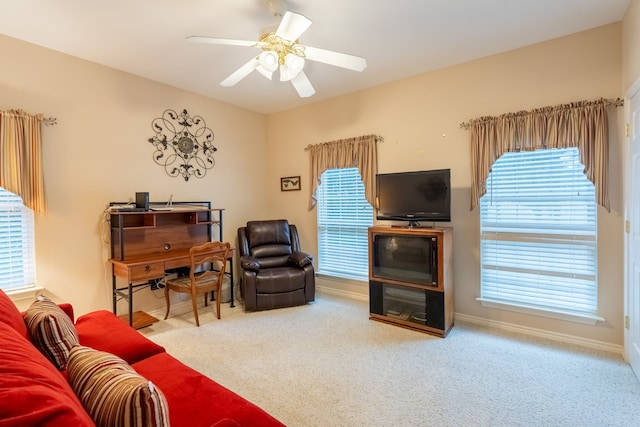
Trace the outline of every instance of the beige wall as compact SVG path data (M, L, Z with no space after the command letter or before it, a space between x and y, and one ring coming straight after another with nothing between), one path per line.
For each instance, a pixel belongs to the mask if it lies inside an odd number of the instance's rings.
M622 81L623 85L623 91L628 90L640 75L640 0L631 0L625 15L622 26L623 30L623 65L622 69L623 75Z
M71 301L79 314L96 309L111 309L111 287L110 266L104 262L109 256L102 212L110 201L128 201L136 191L148 191L152 202L166 200L173 194L175 200L211 200L214 207L225 208L223 238L235 241L235 229L266 206L264 183L266 146L266 120L265 116L32 45L0 36L0 51L3 57L0 69L0 109L18 109L57 117L58 125L43 128L45 181L49 213L36 221L37 280L55 301ZM187 110L191 115L200 114L215 134L216 164L203 179L192 178L188 183L181 178L171 178L152 158L152 145L146 140L153 136L151 121L166 109ZM162 291L136 293L134 308L148 310L165 306Z
M599 314L608 321L595 327L482 307L475 299L479 294L479 223L477 210L469 211L470 179L469 134L458 125L472 118L602 97L615 98L621 96L621 24L614 24L592 30L384 85L371 89L268 117L269 168L267 181L276 183L279 176L302 175L303 191L297 194L279 192L276 186L270 187L269 210L274 217L281 216L296 222L303 231L303 247L312 250L316 247L316 211L307 212L309 163L304 147L310 144L373 133L383 136L385 141L379 145L379 172L387 172L442 168L451 168L453 193L451 225L454 229L454 259L455 311L459 313L617 344L622 344L623 262L622 213L619 141L616 124L622 109L611 108L611 175L612 213L599 208ZM365 285L355 291L368 292Z

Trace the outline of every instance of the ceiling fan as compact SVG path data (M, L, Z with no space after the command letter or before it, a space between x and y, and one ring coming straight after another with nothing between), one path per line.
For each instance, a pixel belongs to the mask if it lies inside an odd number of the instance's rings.
M194 36L186 37L190 42L256 47L262 49L261 53L239 68L220 83L223 87L232 86L256 70L268 79L272 79L273 72L279 69L280 81L290 81L301 98L314 95L315 90L303 70L306 60L315 61L356 71L363 71L366 67L366 59L359 57L299 44L298 39L310 26L312 21L300 14L284 10L286 6L284 1L268 1L275 16L282 15L281 21L274 31L267 31L256 41L250 41L221 38Z

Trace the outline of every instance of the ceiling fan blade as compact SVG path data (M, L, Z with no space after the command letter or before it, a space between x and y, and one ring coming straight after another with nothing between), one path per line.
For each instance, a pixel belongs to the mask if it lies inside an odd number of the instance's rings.
M285 40L293 42L297 40L311 25L312 21L302 15L292 12L286 11L276 31L275 35Z
M250 41L238 40L222 38L206 37L200 36L190 36L185 39L190 42L201 43L216 44L227 45L250 46L257 46L257 43L254 41Z
M363 71L367 66L366 61L364 58L337 52L316 48L308 46L304 46L304 55L306 59L324 63L356 71Z
M219 84L226 87L235 85L237 83L248 75L258 67L260 63L258 57L255 57L241 67L230 75L224 80Z
M307 97L311 96L315 94L315 90L304 72L300 71L298 75L294 79L290 80L300 97Z

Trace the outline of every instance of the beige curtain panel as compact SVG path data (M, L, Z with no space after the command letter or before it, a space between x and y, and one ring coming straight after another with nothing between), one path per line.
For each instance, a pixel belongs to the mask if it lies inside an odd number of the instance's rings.
M43 173L41 142L42 126L44 120L42 115L31 115L19 110L12 110L8 111L0 111L0 187L21 197L25 206L31 209L36 213L42 215L46 214Z
M333 141L308 146L305 150L310 151L310 195L309 210L313 209L317 202L315 195L318 187L321 183L321 174L328 169L358 167L365 189L365 198L373 207L375 200L375 179L377 171L377 142L383 139L379 136L373 135L367 135L352 138Z
M466 125L470 129L471 147L471 211L477 206L481 197L486 193L486 181L494 162L506 152L531 151L538 149L545 149L578 147L582 164L585 165L585 175L595 186L597 203L610 211L608 188L608 121L607 108L612 102L602 99L595 101L584 101L514 113L509 113L494 117L483 117L472 120Z

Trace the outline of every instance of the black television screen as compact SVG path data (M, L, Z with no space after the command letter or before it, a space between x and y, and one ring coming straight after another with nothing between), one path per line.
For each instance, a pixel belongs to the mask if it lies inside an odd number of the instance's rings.
M415 226L420 221L451 222L451 200L450 169L434 170L381 174L376 175L376 204L378 220L396 220L409 221L411 226Z

